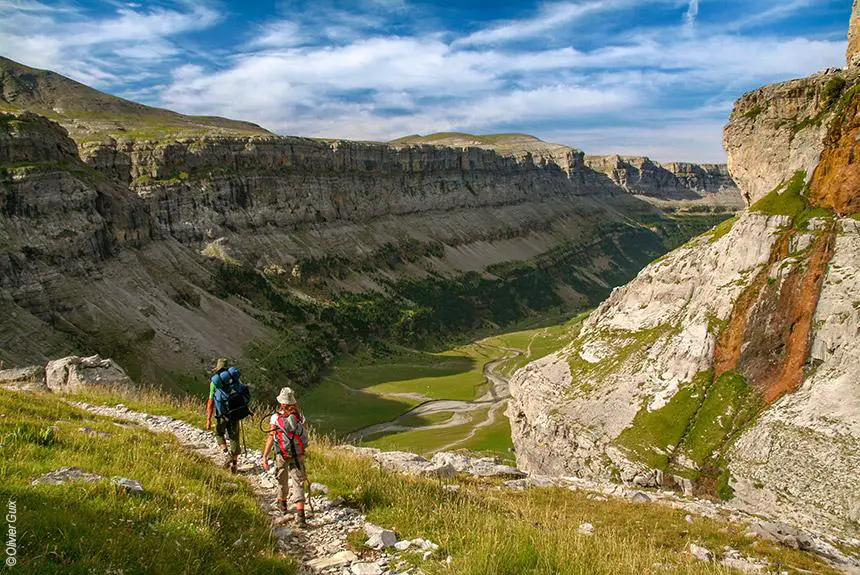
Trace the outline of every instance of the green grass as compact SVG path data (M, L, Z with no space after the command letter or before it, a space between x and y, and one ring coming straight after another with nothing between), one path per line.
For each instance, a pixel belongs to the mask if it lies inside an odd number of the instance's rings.
M487 489L486 482L464 481L458 493L447 492L440 482L387 474L372 463L341 451L312 451L309 463L312 479L326 484L334 496L340 496L367 514L369 521L394 529L403 538L426 537L442 546L436 558L421 563L421 570L428 574L485 575L489 573L511 575L610 575L653 573L659 563L659 572L690 575L729 572L723 567L698 561L684 550L692 541L721 554L723 546L731 546L745 554L768 559L774 569L797 573L799 569L825 574L836 572L820 560L806 553L745 536L745 525L696 518L691 525L684 520L685 511L657 505L639 505L622 500L594 501L586 493L557 489L536 489L520 493ZM589 537L575 533L583 522L593 523L595 536ZM450 567L441 560L448 555L452 556Z
M831 209L811 206L806 197L807 186L806 181L807 173L802 170L796 172L790 180L781 184L770 193L751 206L751 211L772 215L791 216L793 227L800 231L808 230L810 222L813 218L834 218L834 213Z
M324 379L321 383L299 395L298 400L310 424L323 433L345 434L365 427L394 419L418 404L415 400L404 398L386 398L377 394L360 391L350 392L332 379Z
M269 534L270 520L260 509L249 486L196 455L181 449L173 435L153 434L139 428L120 428L106 418L93 416L65 404L54 396L0 392L0 454L0 500L16 499L18 512L19 543L17 568L22 573L58 574L121 573L291 573L295 567L292 560L279 558ZM31 479L66 466L74 466L104 476L107 480L30 487ZM138 495L126 494L114 486L108 478L122 476L140 481L146 491ZM85 426L111 435L104 437L91 436L78 430ZM196 420L194 411L183 410L182 414ZM232 546L241 536L243 545ZM166 411L179 407L163 406ZM227 482L238 486L228 489Z
M727 372L718 377L707 390L707 394L678 449L701 469L722 466L722 459L732 436L741 429L754 417L761 405L760 396L750 388L743 376L737 372ZM723 492L729 487L726 482ZM696 479L695 472L691 478ZM689 476L689 472L681 474Z
M487 415L487 408L464 414L470 421L461 425L439 429L418 430L394 433L375 438L371 437L362 442L363 446L379 448L385 450L405 450L425 455L429 455L438 450L442 447L465 438L474 427L475 423L485 420Z
M713 243L721 239L729 233L739 218L739 216L735 216L722 222L713 228L713 229L710 233L710 243Z
M504 412L504 407L497 412L496 421L491 425L478 429L474 437L456 446L458 450L465 450L479 455L488 456L496 455L500 456L508 463L515 464L515 458L510 450L513 446L510 422Z
M432 425L442 424L448 421L454 416L454 412L444 411L445 412L440 412L423 415L412 415L404 417L399 420L399 424L406 427L422 427Z
M486 388L482 367L489 361L506 353L486 346L471 344L439 353L430 353L400 348L396 355L379 358L363 356L343 358L328 372L321 383L305 391L298 398L310 420L322 432L344 435L362 428L392 420L421 403L421 398L471 401L480 396ZM416 394L412 398L398 394Z
M807 202L803 195L806 189L806 182L807 174L805 170L798 170L790 180L781 184L767 195L751 206L751 211L763 213L769 215L781 215L795 217L807 208Z
M519 369L531 362L535 361L562 349L578 335L582 322L590 312L586 312L555 325L498 335L487 339L482 342L487 344L505 348L523 350L523 354L510 358L498 366L497 371L503 375L510 377Z
M576 397L589 394L602 385L606 377L618 370L622 366L634 360L643 360L645 355L657 340L678 331L679 327L668 324L662 324L657 326L635 332L620 330L604 330L593 336L600 339L614 351L611 355L595 363L591 363L582 358L580 354L575 351L568 357L572 378L572 384L569 392L572 397Z
M711 376L710 372L704 372L697 375L692 382L678 391L664 407L650 412L645 405L638 412L630 426L621 433L615 441L628 450L634 458L656 469L664 470L668 466L670 449L676 448L683 437L691 419L696 413L702 400L705 386Z

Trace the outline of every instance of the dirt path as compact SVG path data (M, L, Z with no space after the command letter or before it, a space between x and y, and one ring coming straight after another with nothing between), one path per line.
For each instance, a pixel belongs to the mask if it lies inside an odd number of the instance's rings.
M303 575L322 573L315 565L314 560L318 561L349 550L347 535L350 531L361 530L365 523L365 516L356 510L341 505L323 496L313 496L310 501L314 512L308 519L309 526L306 530L294 529L275 507L274 503L278 495L278 487L274 477L274 465L268 474L260 467L261 451L250 449L240 455L238 474L250 483L261 507L272 519L272 537L282 551L295 557L301 566L299 572ZM224 456L211 433L169 416L157 416L131 410L121 405L115 407L97 406L84 403L68 402L74 406L94 414L131 422L154 432L165 432L174 434L182 446L211 460L219 466L224 462Z
M494 371L502 363L512 358L527 353L522 350L509 348L494 348L509 352L507 356L486 363L483 368L483 374L489 385L487 391L480 397L473 401L453 400L428 400L390 421L369 426L353 432L347 436L347 441L356 441L376 434L423 430L441 429L464 424L464 420L455 421L457 416L489 408L486 419L477 423L467 436L438 450L443 450L451 446L460 444L474 437L478 430L495 423L497 412L510 397L508 379ZM456 415L446 422L417 427L406 426L401 423L407 418L424 416L443 412L452 412ZM396 394L384 394L383 397L392 396Z

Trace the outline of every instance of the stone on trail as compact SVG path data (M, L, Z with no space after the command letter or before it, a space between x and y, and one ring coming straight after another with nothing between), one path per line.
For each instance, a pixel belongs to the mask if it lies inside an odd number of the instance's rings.
M43 484L48 485L57 485L64 484L69 481L78 480L89 482L95 482L104 478L97 474L88 472L76 467L64 467L55 471L47 473L35 479L31 483L32 486Z
M711 562L714 558L713 553L709 550L694 543L691 543L689 547L689 553L699 559L706 562Z
M591 536L593 534L594 528L591 523L583 523L578 527L577 531L579 534Z
M321 557L308 562L307 566L313 569L322 570L337 567L342 567L350 564L359 559L353 552L346 550L337 553L329 557Z
M354 575L382 575L383 571L382 567L375 563L368 563L354 563L351 567L351 573Z
M143 493L144 491L143 487L138 481L122 477L114 477L112 480L114 484L123 490L129 493Z
M311 493L318 492L326 495L329 493L329 489L326 485L316 482L311 483Z
M364 530L368 538L366 545L371 548L378 550L388 547L393 547L397 542L397 535L392 531L370 523L366 523L364 526Z
M409 549L411 545L411 541L407 540L402 540L404 541L398 541L398 542L394 544L394 548L399 552L403 552Z

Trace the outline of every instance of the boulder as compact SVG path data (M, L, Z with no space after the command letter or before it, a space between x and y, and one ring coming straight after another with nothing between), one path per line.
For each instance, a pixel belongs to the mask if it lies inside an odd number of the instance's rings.
M750 534L772 541L791 548L807 550L813 547L811 539L807 535L800 531L785 524L765 521L758 521L750 525Z
M521 478L526 476L526 473L512 466L504 465L500 459L494 457L472 458L458 453L450 452L440 452L435 454L430 462L441 465L450 465L456 472L468 474L481 477L492 477L496 476Z
M45 368L47 388L55 392L74 392L90 386L104 386L131 387L133 383L120 366L110 359L104 359L97 355L87 357L71 356L49 362Z
M630 498L632 502L637 503L647 503L651 502L651 498L646 494L642 492L635 492Z
M0 370L0 386L7 387L18 390L27 391L47 391L45 369L41 366L27 366L29 367Z
M413 453L393 451L395 452L384 452L378 453L375 457L386 471L403 473L409 475L415 475L429 477L446 478L453 477L457 473L455 468L449 464L429 461L419 455Z

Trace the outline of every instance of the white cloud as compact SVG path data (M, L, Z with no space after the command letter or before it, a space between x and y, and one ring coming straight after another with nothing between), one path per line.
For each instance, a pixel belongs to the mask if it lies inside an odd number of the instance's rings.
M253 48L284 48L293 47L299 45L305 40L299 25L295 22L283 20L284 21L271 22L263 26L259 36L253 38L249 45Z
M125 73L133 75L144 65L161 66L166 59L178 55L180 51L170 41L171 37L187 32L206 29L216 23L221 15L200 2L184 10L160 8L136 9L129 5L118 8L107 16L95 18L74 7L54 7L27 0L0 1L0 54L29 65L58 71L86 83L97 85L122 83ZM133 67L127 60L134 60Z
M614 9L629 3L629 0L594 0L575 2L556 2L543 5L537 15L528 19L509 22L478 31L460 40L459 44L470 45L496 44L524 38L528 38L563 25L569 24L590 14Z
M684 16L684 30L687 35L692 35L694 30L699 11L699 0L689 0L688 9Z
M657 158L718 161L722 156L720 131L734 99L748 88L842 64L845 42L821 37L753 35L743 31L768 17L786 19L813 0L789 0L777 6L763 0L726 0L737 9L719 18L699 19L701 0L568 0L543 4L530 18L493 24L470 34L430 25L419 10L396 0L376 0L344 11L342 3L323 0L257 26L246 26L237 38L224 39L215 56L206 51L191 53L186 47L185 35L215 26L222 16L205 4L182 4L172 9L124 5L96 18L67 7L63 13L33 0L0 0L0 53L34 66L52 68L97 86L128 86L123 94L186 113L221 115L254 121L283 134L385 140L406 134L456 130L483 132L524 131L597 153L651 154ZM672 25L658 27L635 19L650 5L675 14ZM624 33L606 34L601 47L577 40L576 31L587 31L592 42L602 27L620 22L630 22ZM716 27L714 20L735 22ZM410 29L408 15L417 21Z

